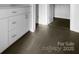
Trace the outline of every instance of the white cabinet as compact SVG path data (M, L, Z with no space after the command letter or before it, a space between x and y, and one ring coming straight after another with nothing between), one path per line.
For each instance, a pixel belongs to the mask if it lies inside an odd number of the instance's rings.
M4 51L7 47L8 45L8 20L6 19L2 19L4 20L0 20L0 52Z
M30 18L29 18L30 13L29 13L29 9L28 8L18 8L18 9L6 9L4 13L4 10L0 10L0 12L3 11L1 14L1 17L0 17L0 53L3 52L5 49L8 48L10 45L13 44L15 41L18 40L21 36L23 36L24 34L29 31L29 20ZM11 10L9 11L9 10ZM5 17L5 16L7 16ZM28 10L28 11L27 11ZM8 11L8 12L7 11ZM7 18L6 18L7 17Z

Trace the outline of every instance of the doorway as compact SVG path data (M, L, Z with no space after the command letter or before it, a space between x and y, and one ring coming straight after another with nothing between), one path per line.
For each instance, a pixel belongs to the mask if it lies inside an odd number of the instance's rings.
M36 28L37 30L39 19L39 4L36 4Z
M38 24L47 25L53 22L53 24L54 22L56 26L68 28L66 29L70 30L70 4L36 4L35 7L36 5L35 11L36 9L35 14L36 14L35 19L36 19L35 24L36 30L38 26Z
M70 4L54 4L54 21L58 27L59 26L64 27L70 30Z

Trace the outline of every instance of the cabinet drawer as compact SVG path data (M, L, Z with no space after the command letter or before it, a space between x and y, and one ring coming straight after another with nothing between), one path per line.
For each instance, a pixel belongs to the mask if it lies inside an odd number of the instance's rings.
M12 30L14 31L10 31L9 34L9 45L10 45L15 42L18 38L18 35L16 30Z
M19 8L15 9L11 9L9 12L9 13L11 16L16 15L23 13L25 13L25 9L23 8Z
M10 18L9 21L9 31L10 31L16 28L17 26L17 20L14 16L13 18Z
M26 9L24 8L11 8L7 9L1 9L0 12L0 18L3 18L12 16L17 15L23 13L27 12L26 11Z

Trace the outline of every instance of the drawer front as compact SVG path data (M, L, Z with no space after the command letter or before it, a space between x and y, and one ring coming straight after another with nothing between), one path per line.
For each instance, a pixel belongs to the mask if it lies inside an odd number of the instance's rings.
M17 8L15 9L1 9L0 12L0 18L3 18L12 16L17 15L22 13L26 13L26 9L24 8Z
M23 13L25 13L25 9L23 8L19 8L17 9L13 9L10 11L9 12L11 16L16 15Z
M11 17L13 18L9 18L9 31L11 31L17 27L17 18L15 17Z
M10 31L9 34L9 45L13 44L18 38L18 35L16 30L12 30L14 31Z
M17 15L24 13L24 14L28 13L26 14L30 13L30 8L29 7L27 8L21 8L15 9L11 9L9 12L11 16L16 15Z

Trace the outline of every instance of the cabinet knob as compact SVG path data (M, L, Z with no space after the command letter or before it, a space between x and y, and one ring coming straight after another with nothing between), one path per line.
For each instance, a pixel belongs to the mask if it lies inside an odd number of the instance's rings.
M16 35L15 33L12 37L12 38L16 37Z
M28 19L28 15L25 15L25 18Z
M12 23L12 24L16 24L16 21L15 21L13 22Z
M12 11L12 13L16 13L16 11Z

